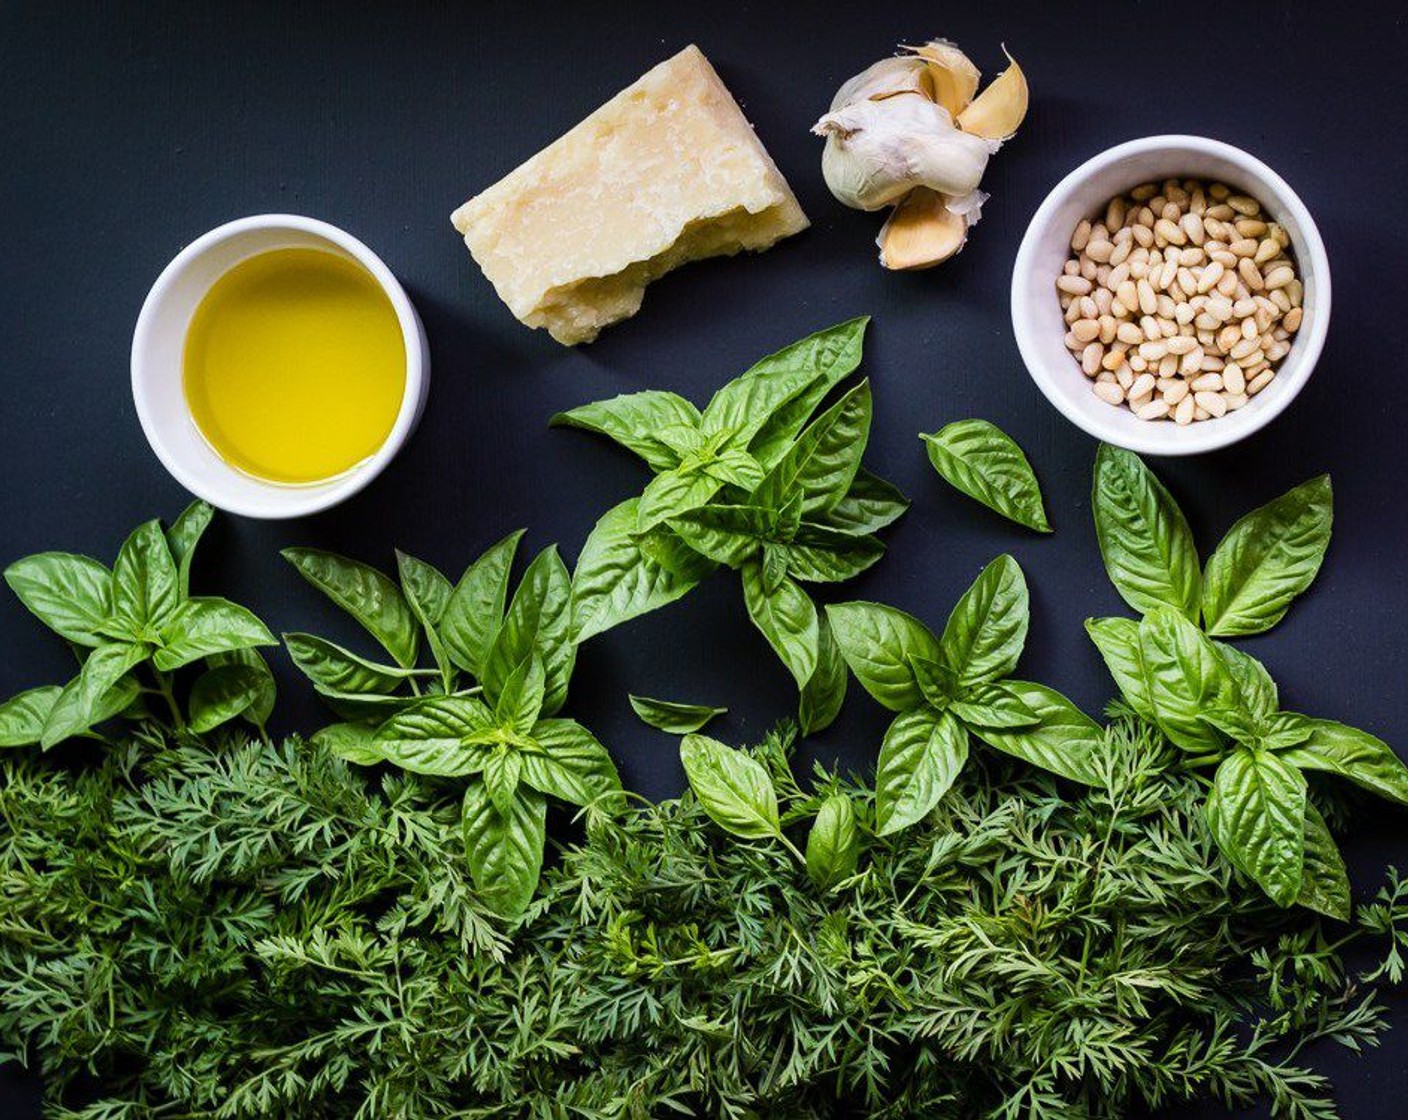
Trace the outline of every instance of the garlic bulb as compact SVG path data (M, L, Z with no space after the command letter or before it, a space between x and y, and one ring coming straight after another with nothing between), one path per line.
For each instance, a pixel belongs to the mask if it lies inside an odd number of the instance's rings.
M881 263L890 269L930 268L963 248L968 229L977 222L986 196L978 187L990 156L1015 133L1027 111L1028 93L1023 73L1009 54L1010 66L975 99L981 75L956 45L937 39L875 64L841 85L829 111L812 129L826 139L822 173L833 194L845 205L864 210L895 207L880 233Z

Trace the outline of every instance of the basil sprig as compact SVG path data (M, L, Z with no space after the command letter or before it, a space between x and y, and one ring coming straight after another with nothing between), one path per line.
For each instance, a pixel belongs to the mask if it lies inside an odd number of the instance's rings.
M1051 532L1036 477L1023 451L1006 433L986 420L970 419L951 423L933 435L921 434L931 462L937 472L957 489L1010 520L1038 532Z
M924 819L946 793L967 761L971 735L1000 751L1085 784L1101 784L1099 757L1102 729L1064 697L1045 686L1010 679L1024 646L1029 622L1029 598L1024 576L1015 559L1005 555L994 559L959 600L939 637L911 615L878 603L855 602L832 605L826 611L842 655L859 682L879 703L897 713L882 742L876 777L876 824L879 835L894 833Z

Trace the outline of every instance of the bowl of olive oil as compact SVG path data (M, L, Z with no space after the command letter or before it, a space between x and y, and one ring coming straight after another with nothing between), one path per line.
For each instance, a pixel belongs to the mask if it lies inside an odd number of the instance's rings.
M359 240L327 223L293 215L264 215L238 220L211 231L181 252L160 276L139 315L132 350L132 384L139 418L153 450L176 479L195 494L228 511L263 518L295 517L324 509L360 490L390 461L419 420L428 386L428 358L424 330L408 296L383 262Z

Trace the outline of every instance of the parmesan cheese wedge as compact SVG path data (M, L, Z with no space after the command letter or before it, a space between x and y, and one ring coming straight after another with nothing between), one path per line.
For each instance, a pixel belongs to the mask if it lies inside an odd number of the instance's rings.
M692 45L657 66L542 151L456 210L451 220L502 300L519 320L568 345L592 340L606 326L636 314L648 282L691 260L767 248L809 224L788 185L704 54Z

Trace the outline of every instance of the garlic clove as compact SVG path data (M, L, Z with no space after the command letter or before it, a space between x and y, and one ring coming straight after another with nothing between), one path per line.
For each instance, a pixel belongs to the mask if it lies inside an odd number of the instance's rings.
M925 70L931 88L927 91L931 99L942 106L955 118L968 106L977 90L981 74L968 57L953 43L943 39L934 39L920 46L904 48L927 64Z
M953 212L945 195L920 186L909 193L893 210L877 237L882 267L893 270L918 270L930 268L957 254L965 244L969 222L963 214Z
M959 128L968 133L998 142L1005 141L1013 136L1022 122L1028 109L1029 93L1024 73L1009 53L1009 67L990 83L982 93L957 115L956 122Z
M916 93L932 100L932 83L928 76L926 64L921 58L910 56L899 56L881 60L844 83L833 98L830 109L833 113L862 100L887 98L903 93Z

